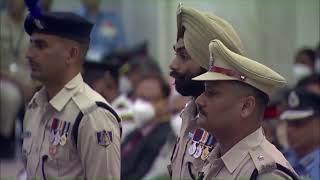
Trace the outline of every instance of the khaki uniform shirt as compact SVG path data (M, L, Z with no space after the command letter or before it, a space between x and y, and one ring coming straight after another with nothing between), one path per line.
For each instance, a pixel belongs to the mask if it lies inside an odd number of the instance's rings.
M181 111L182 124L179 137L174 149L171 161L171 163L168 167L170 173L172 173L172 180L183 180L194 179L198 176L198 172L200 172L205 164L205 161L200 158L195 158L191 155L188 154L188 149L192 144L192 139L189 138L189 132L193 132L195 128L197 128L195 117L197 112L196 107L197 109L194 99L188 103L182 112Z
M220 158L220 149L218 144L211 153L208 159L208 163L200 174L202 174L202 178L198 179L215 179L213 178L222 179L250 179L251 176L254 170L257 169L259 174L257 179L275 180L273 179L289 180L292 178L282 171L278 170L276 167L276 163L280 164L288 169L293 173L296 174L290 165L280 152L270 142L265 139L262 128L260 128L243 139L235 145L227 152L222 156Z
M28 106L24 122L24 134L23 151L26 157L26 170L28 179L96 179L120 179L120 135L119 124L116 119L109 111L102 108L96 108L86 113L84 107L89 102L94 102L98 101L106 103L106 101L96 92L83 82L82 76L79 74L69 81L59 93L48 102L47 96L44 88L35 94ZM54 119L58 119L60 122L64 122L71 125L67 132L67 142L63 145L59 144L54 148L50 136ZM79 125L78 131L77 146L75 144L71 131L77 116L80 111L84 113L82 120ZM99 138L104 131L109 133L108 140ZM60 130L62 126L58 125ZM42 159L47 156L47 159Z

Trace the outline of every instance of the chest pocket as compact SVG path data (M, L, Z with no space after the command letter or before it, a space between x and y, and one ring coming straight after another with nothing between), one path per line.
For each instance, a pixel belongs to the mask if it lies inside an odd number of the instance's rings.
M76 154L73 149L74 149L73 146L74 146L71 141L70 135L69 135L65 144L63 145L59 144L55 147L51 144L49 145L48 152L50 158L48 159L53 159L51 160L57 161L58 164L63 163L70 162L70 161L75 159L77 155Z

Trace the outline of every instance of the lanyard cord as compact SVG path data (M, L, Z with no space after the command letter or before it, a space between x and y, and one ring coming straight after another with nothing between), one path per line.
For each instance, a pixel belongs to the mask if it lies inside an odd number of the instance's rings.
M44 169L44 164L47 159L48 159L48 155L43 155L42 158L42 173L44 180L46 180L46 177Z

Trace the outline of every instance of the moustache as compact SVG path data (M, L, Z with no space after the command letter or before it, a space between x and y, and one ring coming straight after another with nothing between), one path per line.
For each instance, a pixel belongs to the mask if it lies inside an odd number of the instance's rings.
M185 76L181 74L176 71L174 71L172 70L169 74L170 76L176 79L185 79Z
M34 61L30 58L27 59L28 61L29 66L33 67L37 67L40 65Z

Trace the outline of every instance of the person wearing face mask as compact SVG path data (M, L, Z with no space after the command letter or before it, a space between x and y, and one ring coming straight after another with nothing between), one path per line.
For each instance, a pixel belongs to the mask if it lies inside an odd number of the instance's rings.
M167 166L172 179L194 179L202 168L210 152L214 145L215 138L203 129L198 128L194 120L197 113L197 109L194 99L203 92L204 86L202 82L197 82L190 80L194 77L206 71L208 67L210 57L208 47L210 40L215 39L219 39L229 48L233 51L239 54L243 54L243 49L241 41L238 35L232 26L225 20L215 15L206 13L180 4L177 9L177 30L178 28L176 43L174 46L175 56L170 65L171 70L170 74L174 79L175 88L182 96L191 96L192 100L188 103L181 113L182 123L179 137L172 153L171 163Z
M316 53L314 50L307 48L302 48L304 49L300 49L296 54L294 63L293 68L293 75L296 81L297 82L305 77L306 77L314 73L315 72L316 58Z
M129 134L122 144L121 149L122 164L121 171L121 179L149 179L164 175L167 172L165 167L166 163L158 163L163 158L157 158L162 155L161 153L166 144L168 139L171 139L171 134L173 133L170 127L170 116L168 108L168 101L170 93L170 87L164 79L159 75L155 75L151 76L148 76L141 80L137 85L134 94L136 99L133 105L133 110L134 120L137 126L135 130Z

